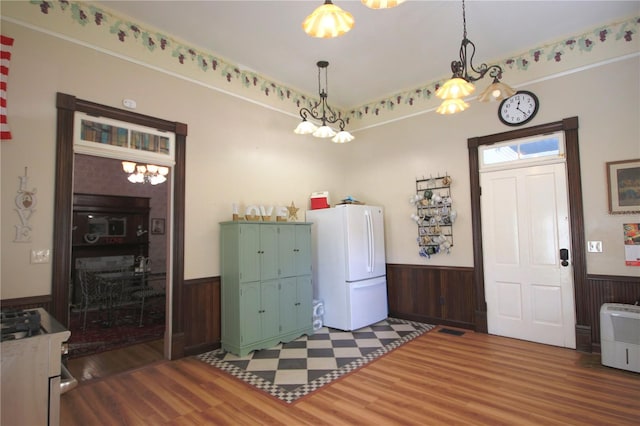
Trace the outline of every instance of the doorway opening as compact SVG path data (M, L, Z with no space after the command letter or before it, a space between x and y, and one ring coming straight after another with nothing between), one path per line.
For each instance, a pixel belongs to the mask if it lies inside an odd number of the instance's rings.
M183 329L181 296L184 282L184 240L185 148L187 129L185 124L164 120L106 106L79 99L71 95L58 93L56 105L58 110L57 131L57 146L54 218L54 247L52 261L52 314L62 323L69 326L70 322L69 302L71 297L69 282L72 272L72 240L74 184L74 133L76 112L86 113L91 116L117 120L175 134L175 165L172 171L173 187L171 194L173 198L172 206L167 213L166 229L171 231L167 234L168 250L171 254L166 276L166 294L167 300L165 340L163 349L165 358L174 359L182 357L184 353Z
M171 173L167 174L167 181L155 185L129 182L120 159L74 154L73 213L70 294L70 323L69 358L75 358L164 338L165 327L167 275L170 256L168 237L164 226L170 205Z

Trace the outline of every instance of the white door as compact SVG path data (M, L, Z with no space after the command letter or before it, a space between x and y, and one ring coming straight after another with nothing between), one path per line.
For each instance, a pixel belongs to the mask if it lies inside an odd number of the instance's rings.
M481 205L484 266L488 333L575 349L575 314L571 259L566 262L561 261L561 249L571 253L566 171L565 163L560 163L496 171L482 172L480 178L482 192Z

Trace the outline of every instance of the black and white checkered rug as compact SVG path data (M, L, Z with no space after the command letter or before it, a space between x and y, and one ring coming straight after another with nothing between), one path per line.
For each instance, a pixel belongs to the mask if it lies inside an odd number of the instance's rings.
M239 357L220 349L198 355L197 358L232 375L241 380L287 403L291 403L346 374L359 368L392 350L434 328L432 325L391 318L351 332L323 327L310 336L303 336L291 342L279 345L273 348L253 352L243 357Z

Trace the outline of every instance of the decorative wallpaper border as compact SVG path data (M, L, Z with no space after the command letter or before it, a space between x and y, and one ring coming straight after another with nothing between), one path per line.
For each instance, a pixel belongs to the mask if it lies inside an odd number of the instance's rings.
M311 108L317 100L249 71L241 70L239 66L228 62L210 52L205 52L184 44L168 35L124 19L96 6L77 1L63 0L30 0L30 4L38 7L43 15L64 14L87 30L100 31L122 43L137 43L153 54L168 55L182 66L196 68L205 73L215 73L222 81L261 93L265 97L276 97L283 102L288 102L299 108L303 106ZM618 43L637 43L636 36L640 22L640 15L626 20L598 27L584 34L532 49L524 53L506 59L498 63L505 71L510 70L527 72L533 63L561 64L570 55L590 53L598 47ZM360 120L372 116L378 116L387 111L392 111L401 106L405 108L415 107L432 99L436 91L444 80L438 80L421 87L398 93L388 97L345 111L338 112L348 123L350 119Z

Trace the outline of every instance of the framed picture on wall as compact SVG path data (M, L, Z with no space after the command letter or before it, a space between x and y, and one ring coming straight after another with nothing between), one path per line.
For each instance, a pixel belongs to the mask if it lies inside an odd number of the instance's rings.
M151 233L154 234L160 235L165 234L165 219L159 218L152 218L151 221Z
M610 214L629 214L640 213L640 159L634 159L632 160L627 160L610 162L606 162L609 211Z

